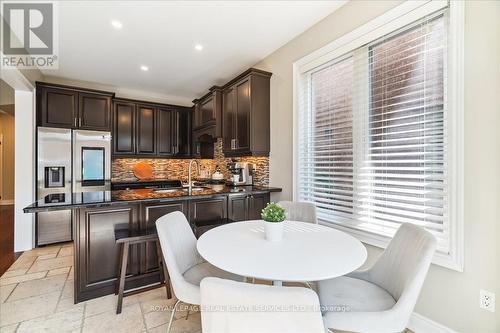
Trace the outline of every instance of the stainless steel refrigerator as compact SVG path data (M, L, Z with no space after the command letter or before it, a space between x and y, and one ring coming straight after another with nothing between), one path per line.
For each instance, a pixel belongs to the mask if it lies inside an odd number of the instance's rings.
M37 131L37 200L44 200L48 202L60 202L70 203L73 199L73 193L111 190L111 134L107 132L39 127ZM37 213L36 222L36 246L72 240L72 218L70 210L57 211Z

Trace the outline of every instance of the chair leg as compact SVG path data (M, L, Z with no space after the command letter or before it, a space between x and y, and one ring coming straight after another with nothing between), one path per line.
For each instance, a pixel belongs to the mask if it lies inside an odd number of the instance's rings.
M185 319L186 320L188 320L190 309L189 305L187 309L187 313Z
M160 244L158 240L154 243L156 243L156 247L157 253L158 263L160 271L160 276L163 277L167 294L167 299L171 299L172 298L172 294L170 282L170 279L164 258L162 253Z
M118 275L122 274L121 273L122 267L122 263L124 243L120 244L120 257L119 255L120 261L119 259ZM115 295L118 295L119 291L119 280L117 280L117 282L115 286Z
M167 330L167 333L170 333L171 328L174 316L175 316L175 313L177 309L178 304L182 301L178 300L177 301L174 306L171 314L170 319Z
M118 314L120 314L122 310L123 297L124 291L125 281L127 266L128 259L129 245L128 243L124 243L123 246L123 252L122 256L121 269L119 281L118 300L116 312Z

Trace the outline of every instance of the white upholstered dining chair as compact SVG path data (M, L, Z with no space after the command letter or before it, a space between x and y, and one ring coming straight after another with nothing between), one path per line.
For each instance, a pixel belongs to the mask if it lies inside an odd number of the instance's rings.
M365 270L359 270L338 278L317 282L318 292L321 305L328 310L322 314L326 328L355 332L387 333L404 331L419 295L434 254L436 246L436 239L432 234L420 227L410 224L402 224L386 249L372 267Z
M285 209L285 211L287 220L298 221L304 222L317 223L316 208L313 203L305 202L285 201L281 201L277 203Z
M256 332L263 333L270 332L305 333L321 333L325 332L320 310L318 297L316 293L310 289L299 287L279 287L244 283L210 277L202 280L201 285L201 309L202 329L203 333L232 333Z
M208 276L214 276L243 281L243 277L238 276L219 269L204 260L198 253L196 246L197 241L185 216L182 212L177 211L165 215L159 218L156 222L156 226L161 248L172 286L173 291L177 299L171 314L167 332L171 331L170 330L175 313L180 302L196 305L200 305L200 283L202 279Z

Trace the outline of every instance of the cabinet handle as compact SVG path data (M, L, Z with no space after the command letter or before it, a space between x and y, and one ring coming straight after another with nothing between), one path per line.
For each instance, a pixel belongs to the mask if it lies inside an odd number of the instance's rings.
M74 127L77 127L77 118L74 118Z
M79 127L83 126L82 125L82 120L83 119L79 118Z

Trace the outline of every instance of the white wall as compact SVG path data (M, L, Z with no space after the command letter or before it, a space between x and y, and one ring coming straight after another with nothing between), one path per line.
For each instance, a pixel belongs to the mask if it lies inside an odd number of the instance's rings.
M16 114L15 121L15 163L16 167L15 174L15 205L14 250L15 252L28 250L32 248L34 243L34 214L26 214L21 210L35 201L35 178L34 174L35 156L35 141L34 137L35 129L34 96L34 91L15 90L15 97Z
M500 1L467 1L465 12L465 191L465 265L463 273L432 265L415 311L458 332L500 332L500 316L483 310L479 309L479 289L483 288L500 293L500 247L499 204L500 200L498 171L500 164L500 140L498 132L500 113L500 32ZM292 84L293 80L292 65L295 61L376 17L397 5L401 1L351 1L335 12L260 62L255 67L272 72L271 89L271 134L270 185L283 187L283 193L275 198L292 199L292 109L293 97ZM370 263L379 255L380 249L368 246Z

